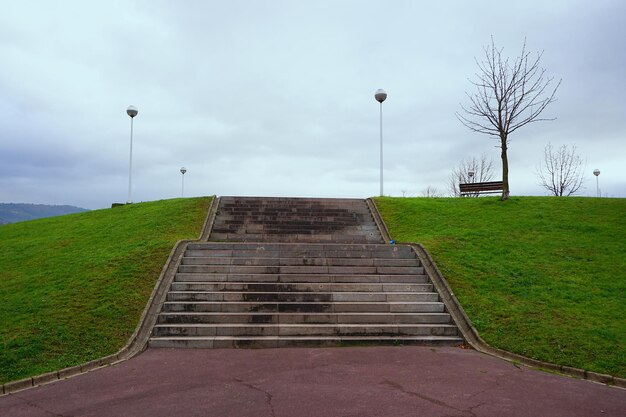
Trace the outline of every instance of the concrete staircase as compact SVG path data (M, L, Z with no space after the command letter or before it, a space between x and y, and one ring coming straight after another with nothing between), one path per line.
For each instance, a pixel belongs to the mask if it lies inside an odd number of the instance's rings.
M321 199L285 198L226 197L221 197L216 218L208 241L251 242L317 242L340 243L384 243L367 205L362 199Z
M307 346L329 346L347 344L409 344L454 345L464 342L411 246L365 242L383 241L364 200L331 200L223 198L210 239L229 238L229 242L189 243L148 344L152 347L185 347L208 348Z

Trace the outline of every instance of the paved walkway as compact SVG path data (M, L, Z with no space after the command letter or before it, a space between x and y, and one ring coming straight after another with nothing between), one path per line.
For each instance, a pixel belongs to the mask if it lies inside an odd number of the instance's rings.
M453 416L457 417L508 416L585 416L626 416L626 390L517 367L510 363L473 351L456 348L402 347L359 347L355 348L236 350L196 350L152 349L127 362L49 385L0 397L0 416L152 416L234 416L238 417L373 416Z

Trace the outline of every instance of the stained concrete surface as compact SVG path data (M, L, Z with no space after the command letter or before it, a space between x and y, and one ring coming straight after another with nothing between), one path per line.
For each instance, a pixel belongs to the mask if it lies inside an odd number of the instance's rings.
M348 348L302 348L251 350L222 349L206 350L150 349L132 360L48 385L0 397L0 416L152 416L248 416L263 417L302 416L446 416L450 417L515 416L585 416L626 416L626 390L524 368L474 351L456 348L406 347L352 347Z

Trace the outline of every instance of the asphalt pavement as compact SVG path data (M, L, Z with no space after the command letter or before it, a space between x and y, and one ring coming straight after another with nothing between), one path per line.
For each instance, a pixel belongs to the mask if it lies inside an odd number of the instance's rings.
M151 349L128 361L51 384L0 397L0 416L77 416L234 416L238 417L375 416L431 416L464 417L542 416L559 417L626 416L626 390L529 369L471 350L457 348L405 347L352 347L344 348L228 349L199 350Z

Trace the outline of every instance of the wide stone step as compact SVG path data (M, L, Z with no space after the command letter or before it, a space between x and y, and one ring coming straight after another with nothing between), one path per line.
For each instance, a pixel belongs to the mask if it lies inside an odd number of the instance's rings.
M348 212L364 212L369 214L367 205L362 201L351 203L353 204L341 202L327 204L309 203L301 204L290 202L270 203L264 202L260 203L234 202L226 202L222 201L220 205L220 213L225 213L247 211L274 211L284 213L290 213L304 211L341 213Z
M334 232L347 235L362 235L370 233L379 234L373 224L358 222L348 222L330 221L323 223L316 223L313 221L304 221L300 220L289 223L233 223L215 224L214 232L242 232L247 229L251 233L263 233L269 231L282 232L286 234L297 234L301 231L304 233L321 233ZM226 230L217 230L220 228Z
M215 233L272 233L299 234L324 233L328 232L341 231L341 234L350 235L365 235L371 233L377 234L378 233L375 225L356 225L344 223L343 224L334 222L333 223L315 224L312 220L310 225L298 225L294 224L278 226L280 225L236 223L214 224L212 231Z
M373 336L390 336L394 335L405 336L427 336L431 335L442 336L457 336L457 326L448 324L321 324L240 324L159 324L154 327L153 337L176 336L360 336L364 335Z
M294 216L291 218L282 218L279 220L272 219L267 216L252 217L249 215L243 215L238 218L225 219L223 216L213 224L213 231L221 228L230 229L244 228L252 232L267 229L282 229L286 230L293 229L318 230L326 228L327 229L347 228L352 231L359 231L378 232L378 229L373 221L368 221L364 219L355 219L351 217L343 219L338 217Z
M231 242L193 242L188 244L188 249L194 250L199 249L238 250L248 250L277 251L287 253L292 252L296 252L300 253L304 250L311 250L316 252L323 251L328 251L332 252L339 251L361 251L372 252L372 251L413 253L410 246L402 245L374 244L370 243L362 244L348 244L318 243L312 242L295 244L275 242L257 242L253 243Z
M275 215L279 216L283 215L287 216L289 215L313 213L324 216L333 215L346 216L354 214L371 215L366 204L356 205L343 205L339 204L333 205L323 205L309 204L305 205L281 204L221 204L219 211L219 215L238 214L242 213L249 214L260 214Z
M179 266L178 272L183 273L214 273L237 274L342 274L359 275L378 274L391 275L389 274L408 275L412 274L419 275L424 274L424 268L417 266L326 266L307 265L287 266L257 266L235 265L192 265L184 264Z
M291 238L297 237L306 238L325 239L332 243L333 242L340 243L344 241L364 242L381 243L381 237L370 231L366 231L354 230L350 228L292 228L272 228L254 229L239 227L214 227L213 231L215 240L221 240L230 236L243 237L257 237L275 238L283 236ZM257 240L257 242L264 242L264 240ZM342 233L337 233L340 229Z
M327 205L292 205L288 206L274 205L245 205L223 205L220 209L220 214L241 213L262 213L284 215L292 215L302 213L317 213L323 215L348 215L357 214L370 215L367 205L354 206L347 206L343 207L340 205L331 206Z
M435 302L439 300L437 293L422 293L400 292L391 293L381 292L273 292L253 292L249 291L243 292L239 291L233 292L170 291L167 296L167 301L181 301L185 302L206 301L223 301L262 302Z
M349 201L317 201L313 199L308 201L268 201L270 200L260 201L221 201L220 208L223 211L229 211L234 210L238 211L245 210L277 210L287 212L299 210L328 211L339 211L362 210L364 206L367 207L363 200Z
M367 205L362 201L351 204L341 202L326 204L310 203L300 204L291 202L269 203L265 202L259 203L236 202L231 203L222 201L220 205L220 213L225 213L247 211L268 211L284 213L291 213L303 211L338 213L353 212L364 212L369 214Z
M429 283L429 277L423 274L419 275L405 275L357 274L351 274L347 275L341 274L334 275L328 274L241 274L215 273L184 273L178 272L174 279L177 282L249 282L316 283L410 283L414 284Z
M251 205L241 204L222 204L219 210L220 214L241 213L262 213L288 215L292 215L298 213L319 213L323 215L349 215L353 213L358 214L371 215L366 204L345 206L339 205L317 205L313 204L305 205L263 205L255 204Z
M163 306L163 312L317 312L322 313L361 312L444 312L444 305L440 302L325 302L252 302L225 301L221 302L205 301L190 302L166 301Z
M337 203L360 203L364 201L356 198L319 198L297 197L275 197L253 196L225 196L221 198L224 203L237 202L244 202L251 203L256 201L267 202L289 202L307 204L311 204L312 202L319 203L330 203L328 204Z
M356 243L381 242L382 240L379 236L371 235L350 235L326 233L296 234L279 233L273 234L262 233L256 234L219 233L218 233L217 232L210 235L210 239L216 241L266 242L291 242L295 243L304 242L317 242L340 243Z
M315 228L330 227L337 227L339 228L347 226L360 227L370 227L370 230L375 230L375 223L369 214L341 214L319 213L310 212L306 213L291 213L269 214L266 212L242 212L229 215L223 215L216 219L215 225L220 226L234 225L238 226L243 225L256 225L274 228L293 227L311 227Z
M251 238L261 239L265 237L270 238L279 238L283 237L292 239L301 238L313 238L318 239L320 243L340 243L344 242L349 243L353 240L357 242L361 242L366 243L370 241L373 243L379 242L380 238L370 232L352 232L348 230L339 234L337 228L330 228L326 230L316 230L308 229L290 230L279 230L281 229L266 230L249 233L237 230L231 231L215 231L210 235L216 240L224 240L228 241L228 237L239 238ZM267 242L263 240L254 240L254 242ZM294 240L286 240L287 244ZM271 242L282 242L274 240ZM310 242L319 242L315 240Z
M150 339L149 346L153 348L261 348L302 347L309 346L313 347L373 344L378 345L421 345L444 346L455 346L463 343L463 338L451 336L320 336L212 336L189 338L188 337L154 337Z
M283 283L275 282L271 283L257 282L173 282L171 286L171 291L205 291L209 292L222 291L282 292L304 292L309 291L332 292L356 292L360 291L369 292L433 292L433 284L425 284L393 283L382 284L380 283L310 283L306 282L300 283Z
M313 227L275 227L261 226L239 225L214 225L213 233L218 234L234 234L239 235L243 234L252 235L258 234L259 235L278 235L282 234L290 236L295 235L332 235L352 237L356 237L371 236L372 238L381 239L376 230L366 230L351 226L346 225L336 226L328 225ZM373 243L379 243L379 240L374 240Z
M275 208L252 207L248 208L244 208L220 209L219 221L246 221L248 222L260 220L268 222L280 223L286 221L307 221L311 219L318 219L322 221L353 221L357 220L366 221L372 219L371 213L362 208L352 208L348 209L336 208L313 209L303 208Z
M253 210L251 211L266 210L271 210L283 212L290 212L307 210L308 211L338 212L353 211L363 211L364 206L367 207L362 200L358 201L328 201L324 202L311 200L306 202L298 201L259 201L255 202L251 201L228 201L222 200L220 206L220 212L240 211Z
M257 324L261 323L304 324L448 324L452 322L449 313L407 313L403 312L397 313L379 312L375 313L369 312L318 313L314 312L305 313L293 312L200 312L195 313L189 312L162 312L158 318L158 323L163 324L194 323L252 323Z
M317 258L340 259L381 259L385 260L400 259L416 259L415 254L409 251L399 251L385 250L383 245L380 250L325 250L321 247L317 249L300 249L284 250L280 251L270 247L267 250L263 244L257 249L188 249L185 253L185 257L199 257L222 258L228 257L249 259L252 258Z
M402 259L384 259L362 258L329 258L307 257L252 257L248 258L232 257L211 257L205 256L195 257L186 255L182 260L182 265L221 265L244 266L363 266L406 267L419 266L419 262L416 258Z

